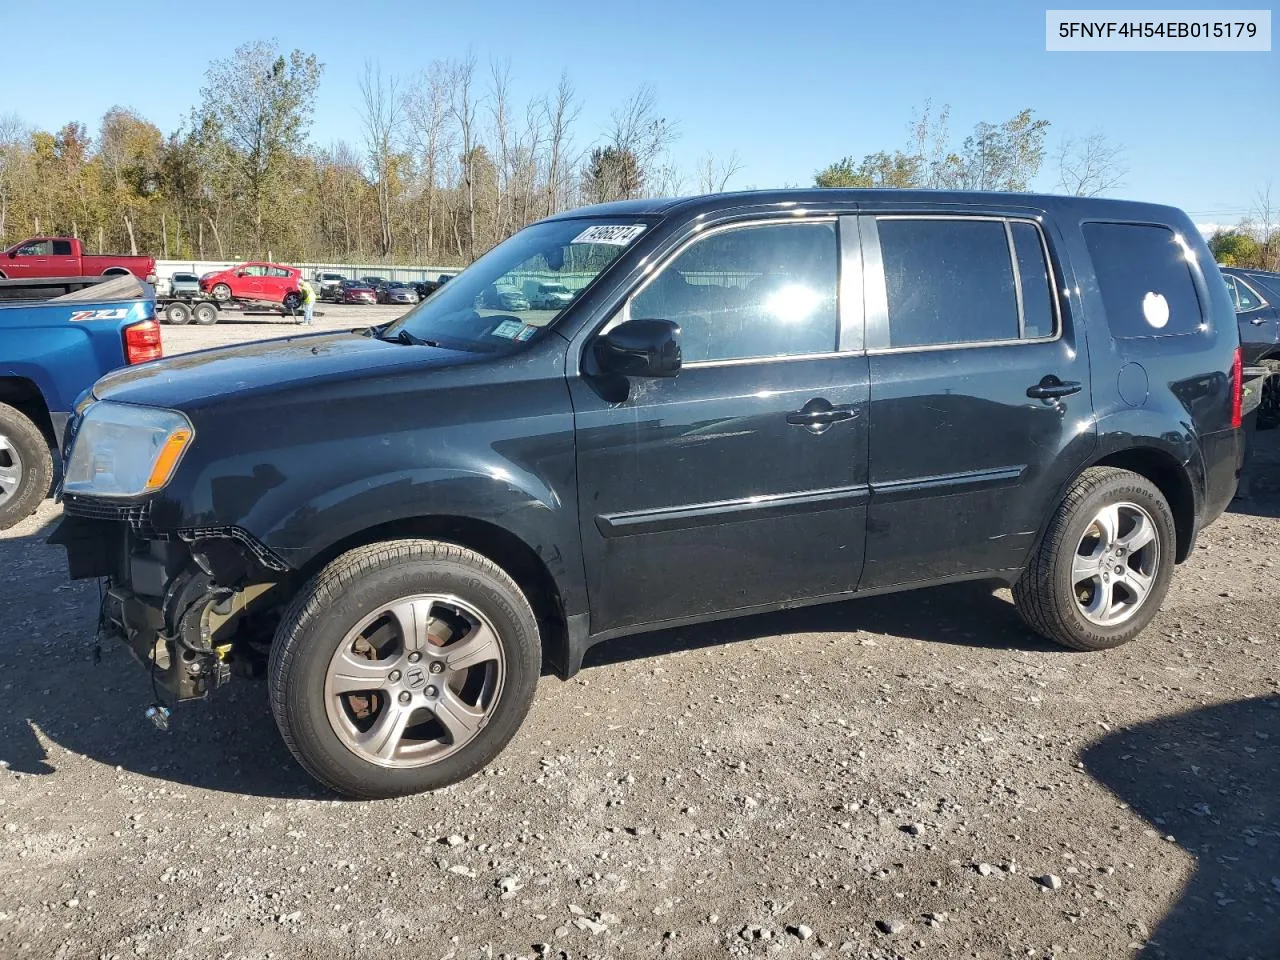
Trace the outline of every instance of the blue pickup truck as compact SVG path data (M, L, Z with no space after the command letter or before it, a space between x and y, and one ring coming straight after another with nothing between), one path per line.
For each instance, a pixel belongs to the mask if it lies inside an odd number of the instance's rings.
M30 515L49 492L53 476L53 451L61 449L63 429L77 398L109 370L162 357L161 330L155 318L154 288L132 276L106 278L66 278L0 281L0 529L7 529Z

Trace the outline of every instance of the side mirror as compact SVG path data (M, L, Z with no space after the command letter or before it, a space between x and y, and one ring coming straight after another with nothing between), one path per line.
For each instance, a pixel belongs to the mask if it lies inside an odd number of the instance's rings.
M243 278L247 275L245 271L241 270L242 271L237 271L235 275L239 278Z
M624 376L669 378L677 375L681 368L680 327L674 322L658 319L634 319L625 322L596 338L593 344L594 355L603 372Z

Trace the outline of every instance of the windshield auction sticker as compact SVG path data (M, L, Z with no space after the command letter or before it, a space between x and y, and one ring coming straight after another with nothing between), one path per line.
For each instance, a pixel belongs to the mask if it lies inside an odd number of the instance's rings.
M1046 51L1094 51L1113 52L1130 51L1173 52L1214 51L1271 51L1271 10L1046 10Z
M572 240L572 244L603 244L621 246L626 246L647 228L643 223L636 225L596 225L589 227Z

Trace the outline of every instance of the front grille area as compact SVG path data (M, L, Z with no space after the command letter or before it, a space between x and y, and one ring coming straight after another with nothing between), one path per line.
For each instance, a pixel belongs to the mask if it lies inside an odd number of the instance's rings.
M127 524L135 534L142 538L153 539L157 536L151 521L151 501L120 503L70 494L63 494L63 510L69 515L93 519L122 522Z

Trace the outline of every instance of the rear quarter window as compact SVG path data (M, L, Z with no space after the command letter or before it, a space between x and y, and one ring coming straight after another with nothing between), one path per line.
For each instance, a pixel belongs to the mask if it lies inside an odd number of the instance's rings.
M1090 222L1082 227L1112 336L1118 339L1185 335L1196 332L1205 321L1188 260L1188 247L1172 229L1156 225Z

